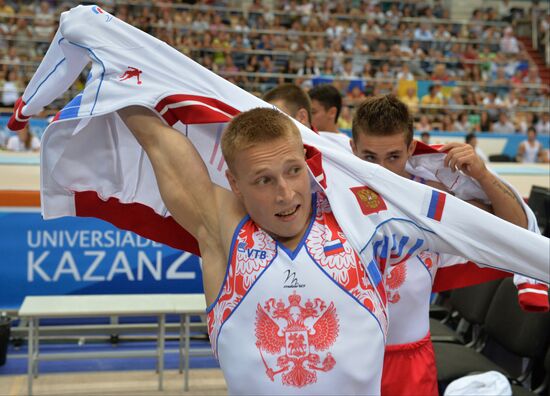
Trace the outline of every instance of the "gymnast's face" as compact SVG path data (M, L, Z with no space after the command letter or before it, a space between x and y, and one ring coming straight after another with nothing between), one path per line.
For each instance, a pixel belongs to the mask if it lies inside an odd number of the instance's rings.
M228 169L227 176L233 191L241 201L254 222L276 239L292 249L300 240L307 228L311 214L311 193L310 182L302 142L299 136L291 136L286 138L280 138L268 143L257 143L237 153L233 162L232 171Z
M401 176L406 177L408 176L405 170L406 163L414 151L416 144L414 140L407 146L405 132L387 136L380 136L368 135L360 132L357 139L351 142L353 153L363 160L377 164Z

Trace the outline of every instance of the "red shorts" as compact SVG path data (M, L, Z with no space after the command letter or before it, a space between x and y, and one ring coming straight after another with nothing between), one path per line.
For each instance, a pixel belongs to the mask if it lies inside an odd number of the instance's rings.
M413 395L434 396L438 395L437 375L434 350L428 333L426 337L416 342L407 344L391 345L386 346L382 378L381 395L386 396Z

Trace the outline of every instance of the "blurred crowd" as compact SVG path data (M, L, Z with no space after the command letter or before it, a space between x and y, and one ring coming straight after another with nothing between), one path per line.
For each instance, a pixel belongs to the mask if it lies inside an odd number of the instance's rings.
M515 33L518 21L534 13L542 28L549 26L550 18L543 5L526 3L525 9L512 8L508 1L502 1L498 7L474 9L468 22L453 20L443 2L354 0L310 1L242 1L192 1L112 1L96 2L119 18L165 41L201 64L247 90L260 95L281 82L295 82L306 90L319 83L332 83L341 91L346 105L341 118L341 127L349 128L354 106L368 96L394 92L415 111L418 130L518 132L525 133L531 125L541 133L550 134L550 122L543 109L549 107L548 81L543 82L537 67ZM10 107L21 93L47 48L56 29L59 13L77 4L73 1L20 1L0 0L0 84L2 105ZM83 76L74 89L80 89L85 81Z

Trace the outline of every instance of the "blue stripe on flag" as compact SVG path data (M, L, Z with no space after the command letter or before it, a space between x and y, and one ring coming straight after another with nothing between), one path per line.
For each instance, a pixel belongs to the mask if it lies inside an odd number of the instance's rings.
M438 201L439 201L440 194L439 192L434 190L433 192L432 190L432 194L428 210L428 212L427 216L431 218L435 218L436 210Z
M378 286L382 280L381 277L378 267L375 261L371 261L367 267L367 270L372 280L375 284L375 286Z
M343 247L342 243L338 243L331 246L325 246L324 249L325 252L328 252L339 249L342 249Z

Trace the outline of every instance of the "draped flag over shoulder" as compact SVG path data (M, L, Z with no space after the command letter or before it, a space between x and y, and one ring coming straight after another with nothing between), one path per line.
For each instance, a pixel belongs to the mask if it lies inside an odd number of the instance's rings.
M131 105L142 105L155 111L167 123L186 135L195 146L205 163L213 182L228 188L224 173L226 167L220 148L220 139L225 124L241 111L269 105L204 68L171 47L105 12L97 12L97 6L79 6L61 15L59 28L44 59L16 107L9 126L20 129L30 117L63 93L91 61L91 67L85 89L60 111L44 134L41 157L41 192L43 216L48 219L63 216L94 216L174 247L198 253L196 242L173 221L161 199L150 162L115 110ZM546 282L550 280L550 244L548 239L501 220L450 195L445 195L445 203L436 220L422 211L423 202L434 193L432 188L402 178L380 167L370 164L331 146L329 142L296 122L308 150L311 175L316 187L325 191L337 219L352 246L358 251L370 277L377 278L375 263L394 264L421 251L428 250L462 256L489 267L498 262L498 268L528 276ZM363 212L364 205L375 205L380 210Z
M429 146L417 141L415 151L407 163L407 169L409 173L427 180L433 180L442 183L459 198L463 200L477 200L486 204L490 203L484 191L476 181L460 172L454 172L443 165L446 154L437 150L440 146ZM501 276L498 271L481 268L471 262L464 263L462 258L444 255L441 260L434 282L433 292L468 286L497 278ZM524 310L534 312L549 311L548 286L519 275L514 275L514 282L518 289L519 304ZM495 174L495 176L511 190L523 207L528 223L527 227L530 231L540 234L535 214L525 202L517 190L511 185ZM436 206L437 200L432 199L433 193L430 202Z

